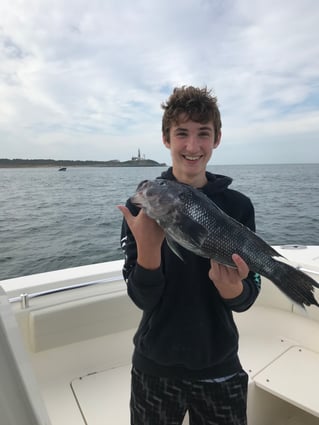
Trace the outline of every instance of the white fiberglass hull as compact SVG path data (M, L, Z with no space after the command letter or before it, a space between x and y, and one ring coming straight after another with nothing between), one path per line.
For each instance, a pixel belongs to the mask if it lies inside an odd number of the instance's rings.
M0 282L5 292L1 299L2 322L1 332L0 367L1 375L0 406L2 414L1 425L27 425L48 424L57 425L103 425L108 424L129 425L129 392L132 339L141 314L126 295L126 288L121 276L122 260L90 266L86 266L20 278ZM295 306L270 282L263 280L261 295L254 306L248 311L235 316L240 331L240 356L244 367L249 374L248 416L250 425L313 425L319 423L319 330L319 309L313 306L305 311ZM319 246L302 249L293 248L280 250L295 265L311 271L312 276L319 281ZM186 417L184 423L189 424Z

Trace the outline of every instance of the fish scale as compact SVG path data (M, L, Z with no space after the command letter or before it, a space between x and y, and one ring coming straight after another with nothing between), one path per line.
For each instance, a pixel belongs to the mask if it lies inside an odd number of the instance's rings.
M277 259L282 256L277 252L261 238L249 229L225 213L210 199L201 191L183 183L162 179L146 180L139 185L135 194L131 197L131 201L140 207L163 228L168 243L172 250L180 257L179 250L179 245L199 256L206 258L211 258L220 263L228 266L235 267L232 257L234 253L238 254L247 264L250 270L263 276L270 280L293 301L302 306L319 305L313 294L315 288L319 288L319 284L310 276Z

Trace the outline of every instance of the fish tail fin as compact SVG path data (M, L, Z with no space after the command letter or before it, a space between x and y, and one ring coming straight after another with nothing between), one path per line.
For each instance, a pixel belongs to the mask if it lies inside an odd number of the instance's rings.
M283 262L273 259L276 263L276 274L271 279L276 286L287 296L294 302L303 307L313 305L319 306L319 302L315 299L314 294L315 288L319 288L319 283L306 274L295 268Z

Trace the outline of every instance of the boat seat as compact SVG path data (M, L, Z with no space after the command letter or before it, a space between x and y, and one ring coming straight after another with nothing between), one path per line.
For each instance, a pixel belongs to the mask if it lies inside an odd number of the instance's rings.
M98 337L112 333L120 332L127 329L131 329L136 327L140 319L141 314L124 292L120 295L114 294L99 295L74 301L69 301L43 308L36 308L30 311L29 316L28 340L30 348L33 352L37 352Z

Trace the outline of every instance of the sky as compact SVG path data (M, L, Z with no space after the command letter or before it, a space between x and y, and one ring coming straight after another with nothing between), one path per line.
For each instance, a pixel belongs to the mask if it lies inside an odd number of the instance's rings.
M307 163L319 163L319 0L156 0L1 0L0 5L0 158L42 158L80 160L127 160L141 151L142 156L170 164L170 151L163 146L161 135L162 102L168 98L174 87L183 85L206 86L217 96L223 123L221 144L214 152L210 164Z

